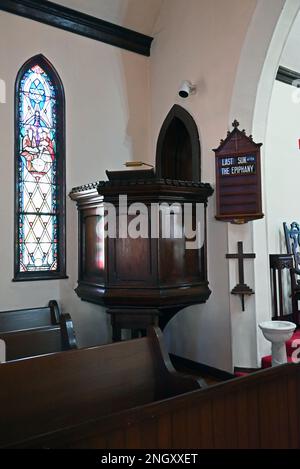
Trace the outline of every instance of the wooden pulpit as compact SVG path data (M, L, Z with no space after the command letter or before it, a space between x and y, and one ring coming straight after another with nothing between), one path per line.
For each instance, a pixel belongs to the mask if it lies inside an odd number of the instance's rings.
M131 329L133 337L141 330L145 330L149 325L158 325L162 328L180 310L188 306L205 302L210 294L207 276L207 254L206 209L209 196L214 192L211 186L198 180L182 180L165 177L161 167L166 167L170 172L170 165L166 165L160 156L161 166L157 170L108 172L108 180L72 189L70 196L77 204L79 215L79 277L76 292L81 299L105 306L112 319L113 339L118 341L121 337L121 329ZM187 145L181 140L179 150L175 153L188 168L188 157L191 162L194 156L183 153L196 145ZM189 136L183 122L182 126L185 130L184 138ZM187 234L187 220L192 220ZM111 220L109 213L109 209L113 216ZM174 124L170 121L171 129Z

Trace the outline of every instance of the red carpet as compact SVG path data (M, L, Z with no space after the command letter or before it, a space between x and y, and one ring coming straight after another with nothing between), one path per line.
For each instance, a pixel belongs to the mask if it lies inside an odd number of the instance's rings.
M292 362L292 358L291 357L293 353L295 350L296 349L292 347L293 341L297 339L298 340L300 341L300 330L299 330L295 332L292 337L286 344L287 354L288 358L288 362ZM263 369L271 367L272 362L272 358L270 354L269 356L262 357L262 360L261 365Z
M300 340L300 329L298 329L293 335L291 339L286 343L287 354L288 358L289 363L293 362L291 357L293 353L296 349L300 347L300 342L298 343L296 348L293 348L292 345L294 340ZM272 359L271 355L262 358L261 363L262 370L271 367L272 363ZM241 377L249 375L252 372L242 371L235 371L234 375L237 377Z
M234 373L235 377L241 377L248 376L249 374L249 372L247 372L235 371Z

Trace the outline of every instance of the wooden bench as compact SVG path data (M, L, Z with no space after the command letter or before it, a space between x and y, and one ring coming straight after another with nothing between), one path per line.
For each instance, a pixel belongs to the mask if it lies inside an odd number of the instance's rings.
M47 448L150 449L162 448L171 449L188 448L192 449L245 448L300 448L300 365L290 364L263 370L244 377L200 389L198 383L190 377L181 376L172 369L169 360L160 343L160 333L156 330L152 335L145 338L88 349L55 354L37 358L0 364L0 400L1 404L0 421L0 448Z
M108 451L112 449L174 449L300 449L300 365L289 364L257 372L246 377L234 379L198 391L190 392L168 399L133 408L101 418L96 417L91 421L44 436L42 435L34 441L29 442L23 447L41 448L104 449Z
M148 337L91 348L76 350L0 364L0 401L1 405L0 416L0 447L35 445L32 441L40 436L65 429L96 418L105 418L112 414L138 406L142 406L159 400L168 398L206 385L204 381L177 373L172 366L169 357L161 342L161 333L159 329L150 329Z
M0 339L4 340L6 347L6 359L7 361L61 351L76 348L76 341L72 321L69 314L61 314L57 302L51 299L47 307L12 311L0 312Z

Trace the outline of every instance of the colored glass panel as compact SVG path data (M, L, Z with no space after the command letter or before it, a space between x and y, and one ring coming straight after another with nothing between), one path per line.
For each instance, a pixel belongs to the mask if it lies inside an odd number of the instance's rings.
M57 102L55 88L49 76L37 63L28 69L20 79L18 107L19 117L19 125L18 144L19 148L18 161L18 229L19 251L19 272L31 272L54 271L58 270L58 215L57 196L58 192L57 169Z

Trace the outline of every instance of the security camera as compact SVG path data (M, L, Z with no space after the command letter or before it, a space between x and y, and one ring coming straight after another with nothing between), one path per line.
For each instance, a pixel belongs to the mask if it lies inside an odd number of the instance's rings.
M184 80L181 84L179 89L179 93L178 93L181 98L185 98L189 97L190 94L194 94L196 91L196 86L191 83L190 81Z

